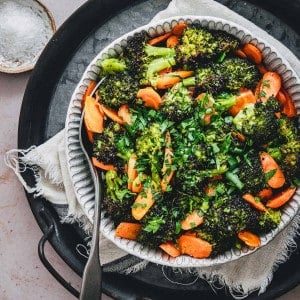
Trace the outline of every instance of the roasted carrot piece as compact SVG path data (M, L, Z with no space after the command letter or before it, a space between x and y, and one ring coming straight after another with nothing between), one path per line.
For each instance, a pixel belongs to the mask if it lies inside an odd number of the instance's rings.
M265 200L270 199L273 193L272 188L265 188L259 192L258 195L259 198Z
M212 251L212 245L206 241L200 238L189 235L183 235L179 237L178 242L179 249L182 254L186 254L191 256L195 258L205 258L209 257Z
M170 88L181 81L183 79L189 77L193 75L193 71L178 70L180 71L176 71L164 74L159 76L157 80L156 87L158 89L166 89Z
M231 131L231 134L233 137L238 139L239 141L244 142L245 142L246 138L242 133L233 131L232 133Z
M244 243L250 247L259 247L261 243L259 236L251 232L243 230L238 233L238 238L244 242Z
M122 118L118 116L118 112L114 110L103 105L101 105L101 107L105 115L113 121L122 125L126 122L122 119Z
M137 156L134 152L130 157L128 161L127 171L128 179L128 189L132 191L133 180L137 177L138 173L136 168L135 168L137 160Z
M290 187L286 189L273 197L267 202L266 206L270 208L278 208L282 206L290 200L294 194L297 188L295 187Z
M164 160L162 169L162 173L163 177L161 181L161 189L164 193L166 190L168 185L172 178L174 174L174 170L171 169L173 153L173 150L171 144L171 137L169 131L167 131L165 137L165 143L166 143L164 155Z
M272 175L267 181L269 186L272 188L279 188L283 186L285 182L285 177L281 169L277 163L271 156L271 155L266 152L261 152L260 155L260 159L263 170L265 174L269 177L268 173L269 174ZM273 172L275 174L270 174Z
M153 109L158 110L162 102L161 96L151 87L147 87L139 90L137 94L137 98L139 98L143 100L145 106Z
M81 104L82 109L83 108L85 104L86 97L89 96L94 96L92 95L91 94L96 86L97 84L97 82L95 81L91 81L88 86L83 95L83 96Z
M261 82L260 80L260 85L258 93L258 99L259 99L264 102L271 96L276 97L281 88L281 78L279 74L275 72L273 72L267 71L263 76Z
M236 51L236 55L240 57L241 58L242 58L246 59L247 57L247 55L242 51L244 50L239 49L237 50Z
M172 72L172 67L167 67L169 68L166 68L158 72L158 75L162 75Z
M177 24L173 27L172 32L173 34L177 36L181 36L183 32L188 25L185 23L182 22Z
M160 35L149 40L148 43L150 45L155 45L159 44L159 43L164 41L167 40L168 37L172 35L172 32L167 32L167 33Z
M284 95L286 100L283 107L283 113L290 118L295 117L297 114L297 108L296 110L295 104L291 97L289 95L285 90L282 90L282 92Z
M210 183L205 187L204 191L207 196L212 197L216 195L216 185L212 183Z
M264 205L260 200L260 199L255 198L254 196L249 193L247 193L243 195L242 198L252 206L258 210L261 211L265 212L267 209Z
M117 113L120 118L125 122L123 123L127 123L129 125L133 124L132 123L131 116L129 110L129 106L126 104L122 104L124 105L121 105Z
M84 111L84 122L87 130L91 132L98 133L102 133L104 129L104 119L100 109L100 106L96 99L90 96L87 96L85 102Z
M131 187L132 192L136 193L140 193L142 190L143 186L143 182L147 177L147 175L145 174L138 174L134 180L133 179L132 185L132 189Z
M180 251L176 248L175 244L171 242L164 242L166 243L162 243L159 247L170 256L175 258L176 257L180 256L181 255Z
M252 44L248 43L243 46L242 51L244 52L248 59L252 61L256 64L260 64L262 61L262 54L260 50L255 46Z
M232 106L229 110L229 113L233 116L237 115L239 111L241 111L246 105L251 103L255 103L256 101L255 97L253 93L250 89L246 89L242 91L240 91L240 93L236 98L236 104Z
M94 139L93 132L92 132L88 130L86 130L87 136L89 141L92 143L94 142Z
M258 64L257 67L261 74L264 74L268 72L268 71L264 65L262 64Z
M199 215L199 212L196 210L194 210L194 211L188 214L185 219L181 221L181 229L185 230L189 230L198 226L203 223L204 219L204 217Z
M287 100L285 95L283 91L281 90L277 93L277 97L276 95L277 100L281 103L282 107L284 107L285 103Z
M114 170L117 169L113 166L115 165L109 164L105 164L102 162L98 160L96 159L98 158L92 157L92 162L94 166L103 170L109 171L110 170Z
M133 218L137 220L141 220L155 202L152 192L151 188L149 187L145 192L144 190L140 192L135 200L131 210Z
M115 231L115 236L131 240L136 240L141 230L141 224L134 223L128 222L121 222L117 227Z
M174 35L172 35L169 37L168 38L166 42L166 46L169 48L174 48L178 45L179 41L179 40L178 36Z

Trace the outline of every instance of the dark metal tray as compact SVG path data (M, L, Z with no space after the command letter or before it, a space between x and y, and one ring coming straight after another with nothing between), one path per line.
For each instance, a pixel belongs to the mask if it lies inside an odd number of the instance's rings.
M169 0L150 0L146 1L134 0L89 0L72 15L61 27L49 43L39 60L30 78L24 97L19 120L18 147L24 149L34 144L39 145L63 128L70 97L85 68L93 58L103 47L120 35L150 21L153 16L168 5ZM104 292L114 298L119 299L165 299L169 297L182 300L185 296L189 299L232 299L225 288L214 292L206 282L199 279L192 285L181 285L173 284L164 277L161 266L150 264L144 271L128 276L112 273L105 273L103 281ZM26 194L33 213L44 234L39 244L39 253L41 260L54 277L74 295L78 297L78 292L64 279L59 275L47 260L44 254L43 248L46 241L50 242L58 254L77 274L81 275L86 261L76 250L76 244L83 243L84 233L75 225L61 225L57 213L58 207L54 207L43 198L36 199L30 194ZM296 55L300 58L300 0L266 0L262 3L258 0L241 1L237 0L217 0L252 21L288 46ZM246 299L273 299L285 293L300 283L300 253L298 249L293 253L288 261L280 266L274 275L274 279L265 293L258 297L255 293ZM178 280L173 272L167 268L165 270L173 280ZM33 181L33 176L30 172L23 174L26 180ZM191 276L187 276L183 281L192 281ZM299 238L296 244L300 244Z

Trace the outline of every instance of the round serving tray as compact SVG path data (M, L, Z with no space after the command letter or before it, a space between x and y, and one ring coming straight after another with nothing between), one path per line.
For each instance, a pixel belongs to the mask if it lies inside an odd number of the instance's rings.
M146 23L159 11L168 5L169 0L129 1L108 0L106 1L90 0L66 21L50 42L41 56L31 77L25 93L19 123L19 148L26 148L34 144L40 144L63 128L70 98L86 67L93 58L101 49L112 41L126 32ZM181 279L183 285L175 284L166 279L165 274L173 281L179 281L176 275L168 268L163 268L150 263L144 271L126 276L113 273L105 273L103 284L104 292L117 299L164 299L168 297L181 300L183 296L192 299L201 297L205 299L232 299L225 290L221 290L215 293L206 282L199 279L192 284L195 278L189 275ZM86 261L76 250L76 244L84 244L84 234L74 225L64 225L60 224L57 212L60 208L52 206L43 199L38 200L31 195L27 195L33 213L39 225L56 251L75 272L81 275ZM279 39L300 57L299 44L299 25L296 16L300 11L300 0L288 4L289 10L288 21L284 22L280 18L287 8L284 1L265 1L264 5L268 6L273 13L261 9L255 4L244 1L218 1L243 15ZM295 251L287 262L281 265L274 275L274 279L264 294L260 295L259 299L273 299L291 289L300 282L300 271L297 267L300 262L300 251ZM33 180L32 174L25 173L26 180ZM56 274L48 264L47 266L51 273ZM248 299L256 299L257 295L251 295ZM295 29L288 27L287 22ZM77 293L69 288L73 294ZM255 3L260 1L250 1Z

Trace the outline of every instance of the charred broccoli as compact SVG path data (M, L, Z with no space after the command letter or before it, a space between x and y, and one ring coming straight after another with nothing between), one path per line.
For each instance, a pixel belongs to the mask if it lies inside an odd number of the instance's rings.
M270 143L267 148L268 153L277 161L284 173L286 178L287 182L291 182L292 178L296 175L299 175L299 165L300 159L299 155L300 151L300 141L297 128L294 121L283 115L279 120L279 129L277 138Z
M277 137L278 133L279 126L279 122L276 116L275 117L275 112L280 110L279 102L274 98L270 98L265 102L258 102L254 104L249 104L235 116L232 123L236 126L237 130L244 134L245 136L253 141L255 145L262 145L266 144Z
M168 119L175 122L178 122L191 116L193 112L194 101L189 90L182 85L182 83L179 83L174 86L164 95L162 103L160 109L161 113Z
M213 245L213 256L217 255L234 247L237 241L237 233L242 230L249 229L252 225L258 223L258 212L243 200L239 194L230 195L225 194L218 196L214 199L213 204L204 214L204 222L199 227L199 235Z
M255 87L258 82L262 77L256 66L248 60L237 57L232 58L227 58L221 63L220 63L216 69L217 74L221 75L226 77L226 84L225 88L229 91L235 92L242 88L251 88Z
M188 87L192 86L196 87L196 93L198 94L202 92L206 92L214 95L219 93L223 90L224 90L227 82L227 78L223 75L221 74L217 74L213 66L212 65L204 67L200 68L198 68L195 72L195 76L184 79L183 80L183 85Z
M281 220L281 214L280 210L278 210L268 209L267 211L260 214L259 219L257 230L257 232L263 234L263 233L267 233L276 228L279 224Z
M106 76L106 78L103 82L98 89L98 91L102 104L112 108L118 109L122 104L132 103L135 101L137 92L139 88L139 84L126 72L119 72L115 74L110 74Z
M106 58L108 59L101 60L99 64L100 68L100 77L103 77L109 74L114 74L125 71L127 68L125 61L121 59L115 58Z
M259 153L254 151L251 151L246 154L241 162L238 167L236 175L238 176L239 180L243 183L242 190L244 192L250 193L255 195L261 191L261 190L267 186L267 184L263 170L260 162Z
M212 31L213 36L216 41L217 41L217 46L218 44L216 51L217 54L220 54L233 52L239 48L240 43L239 39L228 33L220 30L215 30L217 31Z

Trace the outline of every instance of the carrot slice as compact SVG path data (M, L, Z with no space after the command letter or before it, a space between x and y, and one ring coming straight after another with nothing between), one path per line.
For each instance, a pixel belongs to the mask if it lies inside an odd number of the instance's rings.
M172 35L169 37L168 38L166 42L166 46L169 48L174 48L178 45L179 41L179 40L178 36L174 35Z
M85 104L84 109L85 110L84 115L84 122L87 130L91 132L100 133L102 133L104 129L104 120L103 116L101 112L100 106L96 99L90 96L87 96L85 100Z
M141 192L143 187L143 183L142 183L147 177L147 175L142 173L143 174L138 174L134 180L133 179L132 185L132 189L131 187L132 192L136 193L140 193Z
M147 87L139 90L137 94L137 98L139 98L143 100L145 106L148 107L158 110L162 102L161 96L151 87Z
M135 168L137 160L137 156L134 152L130 157L128 161L127 171L128 179L128 189L132 191L133 180L137 177L138 173L136 168Z
M258 64L257 67L261 74L264 74L268 72L268 71L264 65L262 64Z
M231 134L233 137L238 139L239 141L244 142L245 142L246 138L244 135L238 132L233 131L232 133L231 131Z
M237 50L236 51L236 55L240 57L241 58L246 59L247 57L247 55L242 51L244 50L239 49Z
M277 97L276 95L277 100L281 103L282 107L284 107L285 103L287 100L285 95L283 91L281 90L277 93Z
M85 104L86 97L88 96L92 96L91 94L96 86L97 84L97 82L95 81L91 81L88 86L83 95L83 97L81 103L81 107L83 108Z
M285 90L282 90L282 92L284 95L286 99L283 109L283 113L290 118L295 117L297 114L297 110L295 106L295 104L291 97L289 95Z
M242 198L252 206L258 210L261 211L265 212L267 209L261 201L260 203L260 200L256 198L252 195L249 193L247 193L243 195Z
M281 88L281 78L279 74L275 72L271 72L269 71L264 74L262 80L259 82L261 83L257 95L260 100L264 102L271 96L276 97Z
M148 211L151 208L155 201L153 196L151 188L147 188L147 190L145 191L140 192L135 200L131 210L133 218L137 220L141 220Z
M238 233L238 238L244 242L247 245L251 247L259 247L261 243L259 236L251 232L243 230Z
M117 113L120 118L126 123L129 125L133 124L132 123L131 116L129 110L129 106L126 104L122 104L124 105L121 105Z
M113 166L115 165L109 164L105 164L102 162L98 160L96 159L98 158L92 157L92 162L94 166L103 170L109 171L110 170L114 170L117 169Z
M277 163L271 156L271 155L266 152L261 152L260 154L260 158L261 164L264 172L268 177L269 172L274 172L274 174L269 178L268 179L268 185L272 188L279 188L283 186L285 182L285 177L281 169Z
M181 229L185 230L189 230L198 226L203 223L204 219L204 217L199 215L198 211L196 210L194 210L194 211L187 215L185 219L182 221L181 222Z
M239 111L241 111L246 105L251 103L255 103L256 101L255 97L253 93L250 89L246 89L242 91L240 91L240 93L236 98L236 104L232 106L229 110L229 113L233 116L237 115Z
M273 193L272 188L265 188L258 193L258 197L261 199L266 200L270 198L271 198L271 197Z
M128 222L121 222L117 227L115 231L115 236L122 238L125 238L131 240L136 240L141 231L141 224L134 223Z
M267 202L266 206L270 208L278 208L282 206L290 200L294 194L297 188L295 187L290 187L286 189L273 197Z
M94 139L93 132L92 132L88 130L86 130L87 136L89 141L92 143L94 142Z
M172 32L173 34L179 36L181 36L183 32L188 25L186 23L182 23L182 22L177 24L173 27Z
M162 243L159 247L170 256L175 258L176 257L180 256L181 255L180 251L176 248L175 244L171 242L164 242L166 243Z
M156 83L156 88L159 89L166 89L170 88L181 81L183 79L189 77L193 75L193 71L190 71L180 70L178 71L170 72L159 76Z
M125 122L120 116L119 118L117 111L114 110L103 105L101 105L101 107L105 115L109 118L115 122L121 124L122 126Z
M253 44L247 43L247 45L246 43L242 49L242 50L245 54L249 60L253 61L254 63L259 64L262 62L262 54L260 50L255 46Z
M212 245L206 241L200 238L189 235L183 235L179 237L178 242L179 249L182 254L186 254L191 256L195 258L206 258L210 256L212 251Z
M172 32L167 32L167 33L160 35L149 40L148 43L150 45L155 45L159 44L159 43L164 41L167 40L168 37L172 35Z

